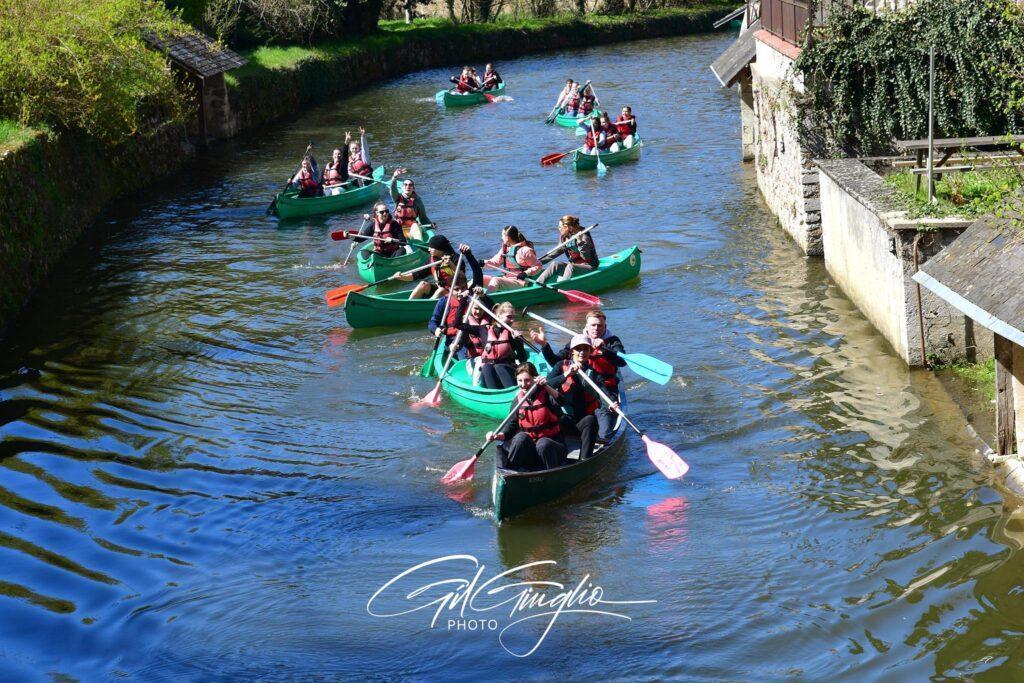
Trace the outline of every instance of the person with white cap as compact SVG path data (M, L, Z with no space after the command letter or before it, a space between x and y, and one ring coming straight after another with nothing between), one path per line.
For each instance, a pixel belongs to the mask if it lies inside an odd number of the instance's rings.
M563 422L563 431L570 433L575 432L580 439L580 460L591 458L599 432L599 426L605 423L613 426L614 422L611 412L602 406L600 398L592 388L577 375L577 371L583 371L598 384L601 380L600 376L590 367L589 362L593 347L589 338L584 335L574 335L569 343L570 357L554 365L547 377L547 383L558 390L560 402L568 414L568 418Z
M538 372L533 363L523 362L516 367L516 383L520 389L514 401L518 404L536 383L542 388L536 392L517 409L516 414L503 431L498 433L488 432L487 440L497 439L504 442L497 447L500 467L519 471L533 471L554 468L564 464L568 451L563 435L562 412L557 400L558 394Z
M618 354L624 353L624 346L620 339L608 330L605 314L599 309L593 309L587 313L583 335L590 343L592 348L588 360L588 365L595 374L595 378L613 399L618 399L619 383L618 370L626 365L626 361ZM537 327L530 331L531 340L540 346L546 361L554 367L563 361L572 357L571 345L567 345L558 352L553 351L547 340L543 327ZM601 426L599 438L605 440L609 438L614 427L615 417L602 408L597 417Z

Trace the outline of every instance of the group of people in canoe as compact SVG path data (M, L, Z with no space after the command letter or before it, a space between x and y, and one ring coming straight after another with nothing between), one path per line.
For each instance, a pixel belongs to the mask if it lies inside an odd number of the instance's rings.
M372 181L372 167L369 160L369 152L366 142L365 129L360 128L360 141L353 141L349 132L345 132L345 144L341 147L333 150L331 161L327 163L321 176L311 144L307 146L299 170L290 180L289 185L299 190L299 197L314 197L332 195L351 187L360 187Z
M578 82L568 79L565 86L559 94L554 111L561 115L576 117L578 121L578 126L585 131L586 136L582 151L587 154L613 153L634 147L637 137L637 121L630 106L624 106L617 118L613 122L608 112L601 112L595 109L596 97L592 85L589 81L581 86Z
M487 63L482 79L474 67L464 66L459 76L450 76L450 81L455 84L455 91L461 94L496 90L501 87L503 81L499 73L494 69L493 64Z

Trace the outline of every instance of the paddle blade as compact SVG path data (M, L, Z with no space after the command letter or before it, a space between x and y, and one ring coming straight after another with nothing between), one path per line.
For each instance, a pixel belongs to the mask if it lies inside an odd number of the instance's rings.
M326 292L325 297L328 306L333 308L344 304L349 294L355 291L365 288L360 285L346 285L341 287L330 290Z
M567 156L568 152L566 153L562 153L550 154L541 158L540 165L552 165L556 163L566 156Z
M669 479L679 479L689 471L689 465L678 456L672 449L665 445L650 439L647 435L643 435L642 439L647 449L647 454L652 463Z
M413 403L413 408L432 407L437 407L442 403L441 384L440 380L433 389L419 401Z
M487 101L492 103L496 101L496 97L492 94L482 93L484 97Z
M659 359L645 354L635 353L628 354L620 354L630 368L638 375L662 385L666 385L673 375L674 370L673 366Z
M557 290L570 300L582 304L595 307L600 307L602 303L599 297L576 290Z
M436 347L435 350L426 360L421 368L420 372L420 376L426 378L431 377L434 373L434 356L436 352Z
M597 164L597 175L602 177L606 175L607 171L606 165L598 157Z
M338 230L336 231L332 231L330 235L333 241L342 241L348 238L347 231L343 230Z
M444 483L453 483L463 481L472 480L474 471L475 463L479 456L475 456L471 458L460 462L453 466L440 480Z

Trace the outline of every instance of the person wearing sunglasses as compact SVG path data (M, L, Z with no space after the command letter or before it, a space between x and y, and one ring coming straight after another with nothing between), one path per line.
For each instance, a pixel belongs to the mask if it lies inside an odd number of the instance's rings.
M379 202L373 207L373 215L364 214L364 220L373 222L362 229L357 237L353 237L354 241L365 241L371 237L374 242L373 249L378 255L386 257L393 256L407 245L407 241L400 223L392 217L386 204Z
M394 172L389 185L389 192L395 204L395 217L407 231L411 231L410 236L414 238L423 237L415 234L418 228L413 227L417 224L422 225L432 224L426 213L424 203L415 190L415 183L407 177L402 184L402 189L399 193L397 179L407 172L407 168L398 168Z

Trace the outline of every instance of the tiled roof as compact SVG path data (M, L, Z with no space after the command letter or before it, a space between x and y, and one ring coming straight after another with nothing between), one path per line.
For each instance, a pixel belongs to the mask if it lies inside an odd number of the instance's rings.
M166 54L171 62L193 73L205 78L242 66L246 63L245 59L228 48L222 47L201 33L180 34L163 38L151 33L144 36L146 41L152 47Z

